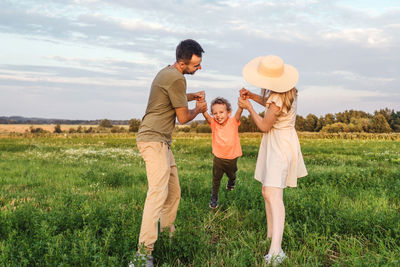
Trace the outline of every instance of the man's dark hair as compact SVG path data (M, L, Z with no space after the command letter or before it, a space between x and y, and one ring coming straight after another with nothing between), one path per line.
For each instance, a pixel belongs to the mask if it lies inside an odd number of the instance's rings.
M190 64L189 63L194 53L197 57L202 57L202 53L204 53L204 51L200 45L199 43L194 40L190 39L188 39L180 42L176 49L176 60L177 62L182 61L186 64Z
M228 112L232 111L231 110L231 105L228 100L225 100L227 99L220 97L218 97L213 100L212 99L210 110L212 115L213 112L212 109L215 104L222 104L226 106Z

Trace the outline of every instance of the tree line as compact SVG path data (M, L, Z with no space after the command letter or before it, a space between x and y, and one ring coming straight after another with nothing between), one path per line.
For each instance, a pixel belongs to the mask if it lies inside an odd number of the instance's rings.
M400 132L400 111L394 112L396 111L386 108L384 109L377 110L372 114L363 111L353 110L347 110L343 112L339 112L334 114L330 113L319 117L313 114L309 114L305 117L297 114L295 127L297 131L308 132L322 132L329 133L354 132L377 133L381 133ZM176 127L176 131L181 131L188 132L193 131L206 133L211 132L211 130L207 123L192 122L189 126L180 126ZM239 132L259 132L258 128L252 119L250 115L240 117L241 123L239 127ZM265 112L261 112L260 115L263 116Z
M349 110L333 114L329 113L324 116L318 117L312 114L308 114L305 118L301 116L297 115L296 122L296 130L300 131L317 132L337 133L340 132L355 132L378 133L400 132L400 111L394 112L396 111L387 108L383 109L377 110L372 114L363 111Z

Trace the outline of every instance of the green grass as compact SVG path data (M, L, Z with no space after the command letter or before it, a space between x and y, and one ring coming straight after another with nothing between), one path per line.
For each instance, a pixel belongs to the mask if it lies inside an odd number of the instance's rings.
M145 167L136 147L134 135L88 136L20 138L0 138L0 266L126 266L136 252L142 212L147 186ZM285 266L400 266L400 142L393 140L310 139L304 138L300 141L309 176L300 179L298 188L285 189L286 220L283 247L289 257ZM209 135L175 137L173 149L178 166L182 192L182 197L176 222L177 232L172 240L162 232L155 246L154 256L157 266L263 266L263 255L268 251L269 243L266 239L267 227L260 183L252 179L261 135L242 135L241 142L244 155L238 162L238 184L233 192L226 192L223 187L227 179L223 177L218 210L210 211L208 205L211 189L211 171L212 165L211 140Z

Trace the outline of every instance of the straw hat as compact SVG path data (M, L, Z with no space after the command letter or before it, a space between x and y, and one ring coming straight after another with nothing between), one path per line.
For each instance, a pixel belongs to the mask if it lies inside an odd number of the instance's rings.
M292 66L284 63L280 57L273 55L264 56L255 58L245 65L242 72L243 76L247 82L255 86L262 88L268 89L275 92L285 92L291 90L297 83L299 78L298 71Z

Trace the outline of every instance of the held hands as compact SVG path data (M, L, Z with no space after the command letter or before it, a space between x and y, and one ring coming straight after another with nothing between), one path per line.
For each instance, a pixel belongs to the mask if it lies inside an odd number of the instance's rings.
M206 101L196 101L196 109L197 109L199 113L203 113L207 111L207 105Z
M205 92L203 91L198 91L200 92L193 93L193 96L194 100L199 101L205 101Z
M200 92L191 93L189 98L189 95L188 97L188 101L195 100L196 100L196 105L195 110L197 114L199 113L203 113L207 111L207 104L205 100L205 92L203 91L198 91Z
M202 100L200 97L198 101L196 98L196 105L195 109L196 109L198 113L203 113L207 111L207 104L204 98Z
M240 93L240 97L245 100L249 99L251 94L251 92L243 87L239 92Z
M247 110L252 107L252 106L249 100L251 92L248 90L244 88L243 88L238 92L240 93L240 97L238 99L238 106L243 109L247 109Z
M239 97L238 100L238 105L240 108L249 110L252 106L249 100L247 99L243 99L243 97Z

